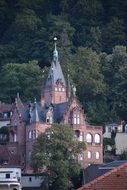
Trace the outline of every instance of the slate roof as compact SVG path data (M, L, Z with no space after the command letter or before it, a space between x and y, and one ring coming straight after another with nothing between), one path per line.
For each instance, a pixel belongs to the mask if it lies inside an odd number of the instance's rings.
M76 190L127 190L127 162L125 163L124 163L109 171L93 180L85 185L78 189Z
M60 80L62 81L64 86L66 86L66 82L64 76L60 65L58 61L52 61L51 67L49 72L45 87L48 86L55 85L58 79L62 79Z
M53 105L54 111L54 122L58 122L62 119L63 115L66 110L68 106L68 102L64 102L66 103L62 103Z
M27 123L37 123L35 122L45 123L46 119L46 113L48 112L49 108L51 108L52 106L53 112L53 121L54 123L57 122L61 121L62 117L64 113L67 108L68 104L68 102L57 104L52 105L54 104L52 104L47 107L48 106L44 107L40 107L42 106L40 104L36 102L37 103L33 102L35 103L29 103L31 104L26 106L26 107L18 109L19 113L20 114L23 121Z

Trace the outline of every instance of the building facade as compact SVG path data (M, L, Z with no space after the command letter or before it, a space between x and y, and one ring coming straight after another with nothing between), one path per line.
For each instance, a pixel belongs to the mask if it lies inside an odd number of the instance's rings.
M55 48L53 52L53 57L47 80L43 89L41 93L41 99L39 103L35 101L25 106L20 99L19 95L17 95L15 106L11 119L11 126L9 132L10 139L7 147L8 147L9 152L12 156L17 158L17 165L20 165L25 172L30 172L30 164L31 158L32 146L39 134L44 132L47 128L52 126L53 123L57 123L70 124L70 128L71 126L75 132L75 134L80 141L85 141L87 145L87 150L79 155L79 161L82 165L84 167L91 163L102 163L103 161L102 128L99 126L92 126L87 124L86 120L86 116L78 99L76 95L76 90L77 89L73 88L73 92L71 96L71 91L69 83L65 80L59 61L57 48L55 42ZM9 159L8 162L9 165Z

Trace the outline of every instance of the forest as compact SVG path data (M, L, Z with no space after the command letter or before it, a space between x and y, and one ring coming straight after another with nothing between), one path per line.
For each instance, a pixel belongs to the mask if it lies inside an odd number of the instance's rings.
M48 70L51 64L52 57L52 53L54 46L53 38L56 36L58 38L57 43L57 47L59 54L59 59L65 75L70 81L71 85L76 86L78 98L82 104L87 117L88 122L92 124L104 125L105 123L116 122L123 120L127 121L127 53L126 49L127 41L127 0L41 0L0 0L0 99L1 103L13 103L18 91L23 102L24 101L33 101L34 97L39 101L42 87L46 79Z

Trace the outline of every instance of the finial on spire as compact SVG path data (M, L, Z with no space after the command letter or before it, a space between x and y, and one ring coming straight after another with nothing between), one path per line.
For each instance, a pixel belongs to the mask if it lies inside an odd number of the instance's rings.
M53 52L53 61L58 61L58 52L56 46L57 37L54 37L55 47L55 48Z
M19 92L17 92L17 98L19 98Z
M77 87L73 86L73 96L76 96L76 88Z

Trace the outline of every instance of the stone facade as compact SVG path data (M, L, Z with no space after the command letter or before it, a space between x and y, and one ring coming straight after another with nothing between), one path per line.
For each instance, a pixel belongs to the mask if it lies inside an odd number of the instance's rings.
M24 105L21 101L19 95L17 95L15 106L11 120L10 137L10 141L8 145L8 149L11 155L18 158L18 164L22 167L23 171L28 172L31 170L30 166L32 147L36 139L39 134L45 132L46 128L51 127L53 123L59 123L70 124L70 128L71 126L75 132L76 137L81 141L85 141L87 145L87 150L79 155L78 159L84 168L85 167L92 163L103 163L103 156L102 152L103 148L102 143L102 127L88 125L86 121L86 116L79 101L74 92L70 97L70 88L64 77L60 64L58 60L58 52L56 48L56 43L55 45L55 49L53 53L53 58L51 66L45 86L43 91L41 97L40 103L37 103L36 100L28 105Z

